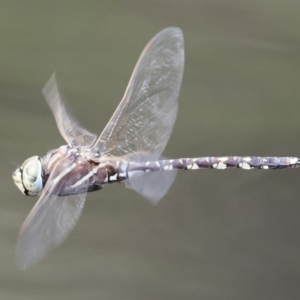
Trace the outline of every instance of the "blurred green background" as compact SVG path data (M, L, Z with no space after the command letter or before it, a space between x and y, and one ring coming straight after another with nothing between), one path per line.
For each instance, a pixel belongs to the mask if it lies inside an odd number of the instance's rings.
M41 94L41 89L55 70L63 94L68 100L82 125L96 133L100 133L120 101L140 52L151 37L165 27L176 26L182 28L185 38L186 60L178 117L173 134L164 155L170 157L184 157L228 155L299 156L300 142L299 118L300 66L300 4L298 0L283 1L254 0L250 1L224 0L183 1L159 0L140 1L135 0L118 1L0 1L0 8L0 173L1 185L0 218L0 299L123 299L186 299L240 299L300 299L300 222L299 169L277 171L207 170L179 173L176 181L165 198L155 207L130 190L116 184L89 195L80 221L66 242L35 267L25 272L19 271L14 263L14 247L20 226L37 199L23 196L12 182L11 173L16 168L13 163L20 164L31 155L42 155L64 143L58 132L54 119Z

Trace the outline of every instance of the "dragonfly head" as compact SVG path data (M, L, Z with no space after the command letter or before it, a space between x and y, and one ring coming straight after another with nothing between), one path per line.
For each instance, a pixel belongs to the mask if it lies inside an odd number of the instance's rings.
M42 166L40 157L34 156L27 159L22 165L22 166L17 169L13 172L13 179L16 185L21 191L24 194L28 196L37 196L43 187L42 172Z

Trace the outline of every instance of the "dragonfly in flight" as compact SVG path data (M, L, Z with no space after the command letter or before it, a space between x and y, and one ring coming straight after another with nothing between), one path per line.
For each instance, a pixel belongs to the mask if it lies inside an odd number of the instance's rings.
M115 112L99 137L82 128L66 107L59 93L54 74L43 89L43 94L55 118L59 130L67 144L49 152L44 157L34 156L28 159L17 169L13 172L13 180L22 193L28 196L40 196L38 200L21 227L16 246L16 260L19 267L25 269L44 258L51 250L63 242L77 222L84 206L87 192L98 191L106 184L124 182L126 187L134 190L156 204L165 195L175 179L176 170L221 169L231 168L252 169L278 169L300 166L299 157L240 157L236 156L165 159L160 157L169 140L177 116L178 100L184 69L184 41L182 31L174 26L163 30L153 37L145 47L135 67L124 96Z

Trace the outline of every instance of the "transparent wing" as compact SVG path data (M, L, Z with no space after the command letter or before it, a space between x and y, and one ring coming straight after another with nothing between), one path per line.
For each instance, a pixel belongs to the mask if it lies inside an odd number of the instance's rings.
M72 115L69 109L67 109L59 93L57 85L55 78L55 74L53 74L43 89L42 92L48 104L51 109L56 121L59 130L61 134L65 140L69 145L80 145L89 146L93 145L96 140L97 136L94 134L89 132L85 129L80 126L77 121Z
M162 172L150 172L144 173L138 176L133 177L125 181L126 188L132 189L147 199L153 204L157 204L162 197L166 194L173 183L177 175L177 171L173 170L174 171Z
M68 158L59 161L54 168L40 197L38 201L26 219L21 228L16 246L16 261L18 266L23 270L44 258L51 250L59 245L67 237L79 218L84 205L86 193L79 194L61 197L57 196L62 189L71 185L74 181L70 179L67 175L58 177L61 172L62 168L67 168L72 169L74 162ZM87 187L87 183L83 183L78 189L83 193L83 187Z
M125 183L126 188L132 189L144 197L148 200L153 204L156 205L159 201L166 194L176 178L177 170L165 172L135 172L133 175L131 172L129 179L126 180ZM140 153L137 155L133 154L126 157L126 161L139 162L148 162L154 160L153 155L144 153ZM168 158L162 157L162 156L158 159L163 160Z
M159 32L147 45L141 55L134 70L123 98L117 109L96 143L93 147L94 150L99 150L101 154L109 153L114 156L118 156L144 151L154 154L154 158L159 156L165 148L171 134L177 113L178 103L177 99L179 94L183 74L184 64L184 44L182 32L179 28L172 27Z

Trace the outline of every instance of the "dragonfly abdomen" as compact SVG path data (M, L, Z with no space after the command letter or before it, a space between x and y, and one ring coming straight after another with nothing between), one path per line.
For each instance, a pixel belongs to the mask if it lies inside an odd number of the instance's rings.
M266 157L248 156L244 157L236 156L228 156L226 157L208 157L192 159L189 162L187 169L207 168L216 169L239 168L247 170L256 169L279 169L295 167L300 167L300 160L295 157Z
M135 163L131 162L128 163L128 171L129 175L133 172L143 171L144 172L166 171L171 170L186 170L209 169L218 169L239 168L247 170L254 169L272 169L295 168L300 167L300 159L296 157L265 157L247 156L243 157L237 156L227 156L223 157L207 157L189 158L185 158L166 160L161 160L150 162Z

